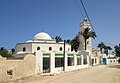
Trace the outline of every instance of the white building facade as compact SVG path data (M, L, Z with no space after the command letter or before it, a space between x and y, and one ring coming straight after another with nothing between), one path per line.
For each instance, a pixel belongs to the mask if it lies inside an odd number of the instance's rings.
M108 54L110 55L103 54L103 58L102 56L103 60L102 62L104 62L102 63L106 65L107 63L107 65L112 64L118 64L119 62L118 63L118 58L114 56L116 55L112 55Z
M16 50L15 48L16 54L16 56L22 56L22 54L31 53L35 55L36 57L36 74L41 73L41 74L44 73L59 73L65 71L69 71L85 68L89 67L89 58L90 60L89 56L90 56L88 52L84 51L79 52L79 53L72 51L71 50L71 45L67 44L68 43L61 42L57 43L56 41L51 38L51 36L44 32L39 32L41 33L36 34L33 39L34 40L30 40L23 43L18 43L16 46ZM65 51L64 49L65 46Z
M15 49L16 53L16 54L27 53L34 53L39 50L46 52L45 51L47 52L50 51L58 52L62 52L64 48L64 42L60 42L58 43L49 36L51 35L48 35L48 34L44 32L39 32L41 33L36 34L33 39L34 40L30 40L23 43L19 43L17 44ZM64 50L68 51L71 51L71 45L67 44L66 45L66 49Z
M65 52L65 56L63 53L64 52L45 52L37 51L36 54L36 74L41 73L39 74L47 73L54 74L58 74L62 72L64 72L76 70L86 68L90 67L89 66L89 55L81 55L80 53L72 52Z

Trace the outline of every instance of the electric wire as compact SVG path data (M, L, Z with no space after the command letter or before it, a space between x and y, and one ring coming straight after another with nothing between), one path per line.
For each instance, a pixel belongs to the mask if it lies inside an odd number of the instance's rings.
M82 0L78 0L80 1L85 13L88 19L91 24L91 27L95 33L97 32L95 30L93 27L93 26L89 17L86 9ZM97 33L96 36L96 37L99 41L100 42L102 41L98 38Z
M85 13L88 19L91 24L91 26L94 32L96 33L96 31L95 30L90 19L86 9L82 0L80 0L81 3L83 7ZM103 43L107 44L111 46L116 46L114 44L110 44L110 43L105 42ZM96 36L99 41L100 43L101 41L98 36L97 33L96 35Z
M97 32L95 30L90 19L87 11L82 0L79 0L82 6L86 16L89 22L91 23L91 27L95 33ZM75 1L77 5L79 10L83 17L85 17L83 14L83 13L77 1L75 0ZM106 43L108 42L104 42L102 43L104 43L111 46L116 46L114 44ZM96 38L97 38L99 42L103 42L100 40L99 38L97 34L96 34Z
M84 16L80 7L77 1L75 0L76 4L77 5L80 12L82 16L83 18Z

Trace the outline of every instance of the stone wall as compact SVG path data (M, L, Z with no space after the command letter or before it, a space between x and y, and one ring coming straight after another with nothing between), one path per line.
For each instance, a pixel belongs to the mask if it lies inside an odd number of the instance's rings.
M35 73L35 56L31 54L27 54L22 60L6 60L5 58L1 57L0 58L0 83L4 81L13 80L19 79L25 77L32 75L36 74Z

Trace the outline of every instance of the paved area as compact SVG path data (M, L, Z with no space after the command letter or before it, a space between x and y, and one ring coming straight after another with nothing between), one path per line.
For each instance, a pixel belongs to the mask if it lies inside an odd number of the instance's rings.
M120 83L120 65L111 65L107 66L103 65L98 65L100 66L95 66L91 68L80 70L70 72L59 74L61 75L49 76L44 76L36 75L26 79L17 81L13 83Z

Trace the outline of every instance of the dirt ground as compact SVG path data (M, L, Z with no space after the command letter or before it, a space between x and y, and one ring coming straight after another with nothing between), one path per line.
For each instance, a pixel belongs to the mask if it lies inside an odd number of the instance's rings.
M52 76L46 76L36 75L23 80L18 80L14 82L10 82L13 83L120 83L120 65L106 65L108 66L102 65L98 65L100 66L96 66L89 68L75 71L63 73L58 75Z

